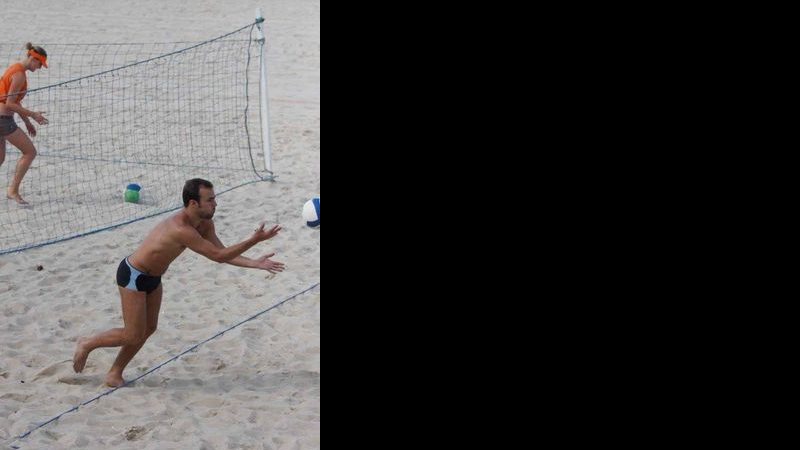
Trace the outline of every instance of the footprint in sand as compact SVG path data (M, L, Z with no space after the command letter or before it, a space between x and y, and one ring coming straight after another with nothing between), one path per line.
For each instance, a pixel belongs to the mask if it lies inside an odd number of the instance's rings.
M43 369L37 373L34 377L32 381L36 381L42 378L49 377L55 374L59 371L59 366L63 365L66 363L71 363L71 360L66 360L53 364Z
M70 385L83 385L103 383L104 381L97 377L73 376L66 376L58 378L58 382Z
M13 393L9 393L1 396L0 395L0 400L11 400L22 403L26 402L33 395L19 394Z
M147 428L140 426L134 426L129 429L125 432L125 436L128 441L134 441L140 439L143 435L147 433Z

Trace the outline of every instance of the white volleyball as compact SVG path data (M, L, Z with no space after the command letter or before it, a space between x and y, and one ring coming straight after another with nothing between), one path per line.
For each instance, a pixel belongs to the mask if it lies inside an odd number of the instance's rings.
M312 227L316 227L320 226L320 197L315 197L305 203L302 213L303 218L306 222L307 226Z

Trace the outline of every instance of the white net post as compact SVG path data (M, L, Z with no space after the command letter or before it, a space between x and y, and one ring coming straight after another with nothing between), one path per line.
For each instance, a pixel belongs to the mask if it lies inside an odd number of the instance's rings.
M268 178L274 180L274 175L272 165L272 161L269 118L269 105L267 81L266 51L265 38L263 27L264 20L261 8L258 8L256 12L256 23L258 35L256 41L261 46L260 53L260 107L262 135L262 141L264 153L264 165L265 169L268 173Z

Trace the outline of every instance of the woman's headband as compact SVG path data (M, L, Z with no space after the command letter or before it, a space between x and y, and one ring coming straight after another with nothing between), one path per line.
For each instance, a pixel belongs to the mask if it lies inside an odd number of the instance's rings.
M41 62L42 65L46 68L48 68L47 59L47 57L42 55L36 51L32 49L28 50L28 55Z

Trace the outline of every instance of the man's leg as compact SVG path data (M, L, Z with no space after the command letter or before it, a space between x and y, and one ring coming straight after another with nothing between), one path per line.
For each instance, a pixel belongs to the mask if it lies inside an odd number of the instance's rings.
M126 345L135 345L143 343L147 330L147 312L146 293L138 292L119 287L121 299L124 327L112 329L91 337L79 339L77 344L73 362L75 372L82 372L90 352L100 347L118 347Z
M158 288L146 296L146 331L143 339L140 343L134 344L127 344L122 347L106 378L106 384L111 387L118 387L125 383L122 374L125 368L142 347L146 341L157 329L160 310L163 292L163 285L159 285Z

